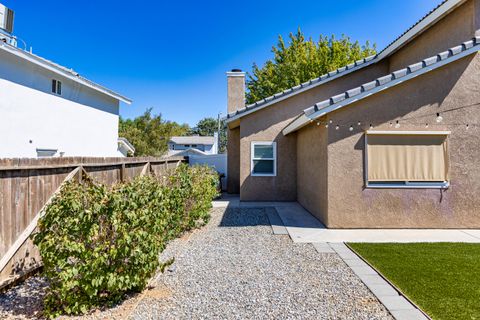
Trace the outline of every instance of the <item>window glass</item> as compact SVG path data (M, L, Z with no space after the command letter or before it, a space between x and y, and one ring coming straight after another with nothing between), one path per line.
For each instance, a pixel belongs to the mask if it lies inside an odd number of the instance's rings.
M274 170L274 161L272 160L254 160L253 163L254 168L253 169L254 173L273 174Z
M273 146L271 145L255 145L254 148L254 158L257 159L265 159L265 158L269 159L273 158Z

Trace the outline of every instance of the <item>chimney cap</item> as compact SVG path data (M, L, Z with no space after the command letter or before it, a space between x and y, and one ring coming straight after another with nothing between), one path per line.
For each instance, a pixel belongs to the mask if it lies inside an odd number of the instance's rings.
M230 71L232 72L243 72L241 69L235 68Z

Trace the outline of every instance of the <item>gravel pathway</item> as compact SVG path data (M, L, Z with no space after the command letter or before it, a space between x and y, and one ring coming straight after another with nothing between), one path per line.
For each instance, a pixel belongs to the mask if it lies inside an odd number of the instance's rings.
M335 253L319 254L311 244L295 244L285 235L273 235L264 209L238 208L227 209L217 208L212 211L212 219L208 226L195 232L187 239L179 239L169 245L162 255L162 259L175 258L175 263L163 274L159 274L154 281L155 289L151 290L152 294L141 301L131 315L131 319L392 319L387 311Z
M171 242L161 256L162 262L174 256L175 262L162 274L158 274L151 282L151 287L140 294L134 295L115 308L96 311L88 315L74 319L286 319L393 319L387 311L335 253L317 253L312 244L294 244L287 235L273 235L265 210L248 208L214 208L212 212L212 219L208 225ZM39 277L32 277L24 283L0 295L0 319L23 319L38 318L41 313L41 301L46 283Z

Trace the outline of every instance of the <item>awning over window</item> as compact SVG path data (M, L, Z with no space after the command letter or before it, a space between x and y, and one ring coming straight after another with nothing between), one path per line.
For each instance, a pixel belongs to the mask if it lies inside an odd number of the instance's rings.
M368 181L449 181L448 171L449 167L448 160L448 154L447 135L431 133L433 134L367 134L366 138Z

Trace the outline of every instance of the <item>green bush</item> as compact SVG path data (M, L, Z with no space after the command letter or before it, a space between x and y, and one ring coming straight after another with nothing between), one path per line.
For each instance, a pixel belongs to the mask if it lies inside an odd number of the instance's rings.
M149 279L156 271L160 265L158 255L165 247L167 241L192 228L197 227L207 222L211 201L217 194L216 188L218 181L217 174L207 167L190 167L182 164L174 171L160 178L149 176L139 177L130 182L119 184L110 189L87 178L80 184L76 182L68 182L48 206L45 214L38 223L38 230L33 238L40 251L44 265L44 274L49 281L49 286L44 302L44 311L46 316L54 317L60 314L76 314L85 313L93 307L114 304L121 300L126 293L143 290Z

